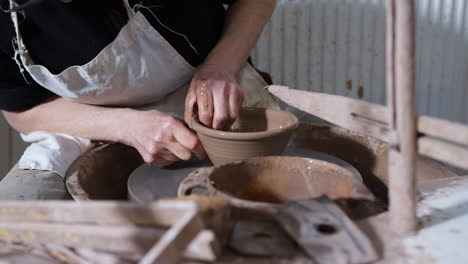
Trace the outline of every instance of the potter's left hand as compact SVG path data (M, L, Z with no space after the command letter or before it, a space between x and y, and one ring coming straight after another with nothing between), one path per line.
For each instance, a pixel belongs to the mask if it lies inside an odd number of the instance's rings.
M239 110L242 105L244 96L237 79L237 73L232 73L227 71L223 71L223 67L218 65L211 65L203 64L199 69L193 78L185 101L185 121L190 125L191 118L197 113L201 123L208 127L220 130L229 128L238 116Z

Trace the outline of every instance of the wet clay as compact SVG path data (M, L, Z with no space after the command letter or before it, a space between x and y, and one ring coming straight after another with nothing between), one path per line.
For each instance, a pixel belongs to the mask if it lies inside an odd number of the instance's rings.
M253 157L273 155L278 155L282 153L286 146L294 130L299 124L297 118L292 114L288 112L274 109L252 108L244 108L240 111L238 120L226 131L215 130L206 127L199 123L195 117L192 121L192 128L196 131L205 150L209 158L215 165L219 165L235 161L239 161Z
M225 191L230 194L238 198L247 200L271 203L284 203L290 201L299 200L318 197L325 194L333 199L342 198L348 198L352 196L352 192L357 182L352 174L347 171L325 162L317 160L285 157L281 158L269 158L265 161L257 161L257 163L244 163L237 165L224 167L223 170L215 170L211 179L214 181L214 187L221 191Z

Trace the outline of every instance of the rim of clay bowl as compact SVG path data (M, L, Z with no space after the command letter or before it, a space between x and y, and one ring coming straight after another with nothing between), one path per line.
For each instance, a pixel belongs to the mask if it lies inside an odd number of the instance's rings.
M212 137L221 139L234 140L247 140L265 138L281 134L294 129L299 125L299 121L297 117L293 114L289 112L281 110L269 108L264 108L246 107L241 109L241 111L245 111L262 110L283 113L289 116L294 121L287 126L282 128L265 131L253 132L235 132L219 130L212 129L205 126L201 124L198 120L198 115L194 116L191 121L191 128L198 133Z

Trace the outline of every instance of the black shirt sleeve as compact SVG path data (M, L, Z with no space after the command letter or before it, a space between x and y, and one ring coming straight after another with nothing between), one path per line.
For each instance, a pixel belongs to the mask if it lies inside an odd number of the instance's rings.
M28 84L23 77L18 67L13 59L6 54L0 51L0 110L15 111L25 110L33 107L45 101L49 98L54 96L54 94L36 83L31 78L25 71L26 79L31 83Z

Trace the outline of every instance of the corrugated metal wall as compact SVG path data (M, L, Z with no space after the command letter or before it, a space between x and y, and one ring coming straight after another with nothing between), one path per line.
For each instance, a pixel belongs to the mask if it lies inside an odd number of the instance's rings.
M418 69L417 86L419 99L418 110L423 113L456 121L468 123L468 104L464 103L468 100L468 84L468 4L466 0L419 0L417 6L418 10L417 45L417 65Z
M385 103L385 0L280 0L274 16L262 35L253 56L256 66L271 73L275 83L288 85L293 88L343 95L383 104ZM468 85L468 4L466 0L417 0L417 65L418 69L417 82L418 112L457 121L468 123L468 94L465 89ZM4 121L0 119L0 176L16 162L24 147L16 133L8 129Z
M385 99L385 0L279 0L279 6L260 39L253 56L256 66L271 73L276 84L286 84L292 88L343 95L383 104ZM419 113L427 114L460 122L468 123L468 106L465 102L468 98L466 91L468 84L468 0L417 0L417 93Z

